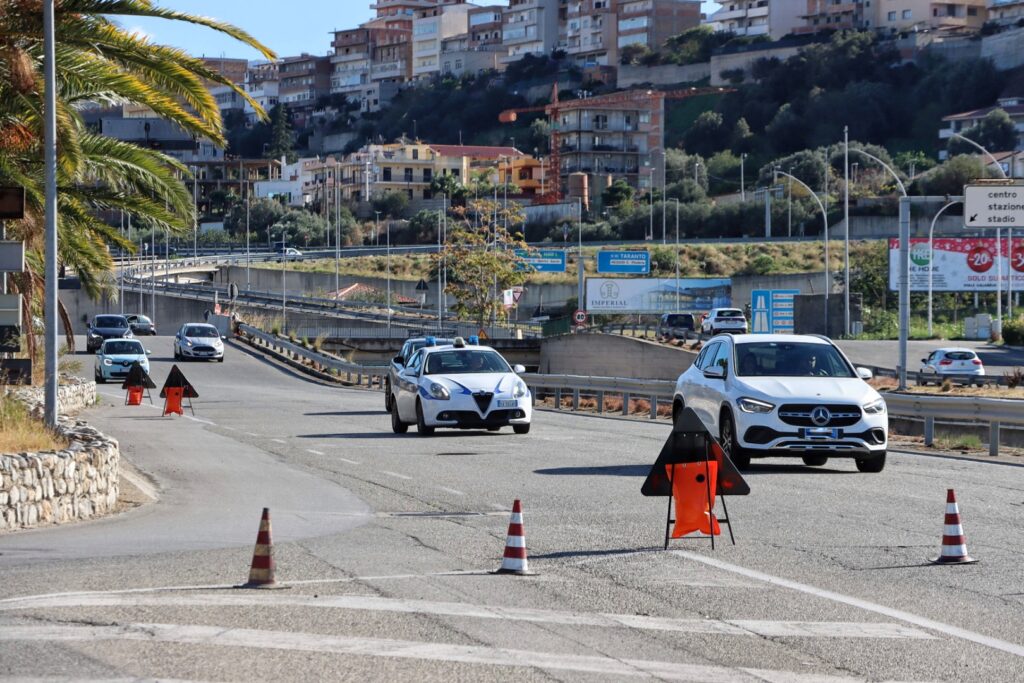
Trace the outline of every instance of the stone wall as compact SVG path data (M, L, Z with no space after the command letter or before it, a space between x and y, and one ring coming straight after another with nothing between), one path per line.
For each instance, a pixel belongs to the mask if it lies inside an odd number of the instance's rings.
M118 442L84 423L69 417L61 417L56 431L70 443L64 450L32 453L0 454L0 532L91 518L111 512L118 501L119 447ZM95 382L72 378L63 378L58 395L61 415L75 413L96 401ZM12 392L17 399L23 401L34 415L41 415L43 406L42 387L16 389Z

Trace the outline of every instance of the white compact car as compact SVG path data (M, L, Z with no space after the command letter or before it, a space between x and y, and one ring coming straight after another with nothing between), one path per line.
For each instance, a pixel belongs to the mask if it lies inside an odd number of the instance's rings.
M405 433L410 424L416 424L419 435L431 435L437 427L498 430L510 424L518 435L529 433L532 414L532 396L524 381L517 375L525 370L519 365L512 368L500 354L488 347L467 344L457 337L452 345L424 347L415 352L398 376L395 396L391 408L392 429L396 433Z
M711 310L702 322L701 330L706 334L715 335L725 332L740 334L744 334L748 331L746 318L740 309L730 308L716 308Z
M224 346L220 332L214 325L203 323L186 323L180 327L174 338L173 349L175 360L194 359L214 359L222 363L224 359Z
M881 472L886 462L888 418L884 398L864 381L871 378L870 370L854 367L838 347L824 336L758 335L722 335L709 340L691 367L677 379L673 412L678 415L684 406L692 408L715 435L719 435L723 447L738 467L748 467L752 457L784 456L801 457L806 465L824 465L830 457L852 457L861 472Z
M937 349L921 360L922 366L920 370L923 384L929 381L941 382L944 377L951 376L957 379L964 377L969 384L971 377L982 377L986 375L983 363L972 349L955 347Z
M103 342L96 354L94 373L95 380L99 385L109 380L124 379L128 374L133 364L138 362L148 375L150 368L148 356L150 352L144 348L142 343L135 339L122 338L118 339L108 339Z

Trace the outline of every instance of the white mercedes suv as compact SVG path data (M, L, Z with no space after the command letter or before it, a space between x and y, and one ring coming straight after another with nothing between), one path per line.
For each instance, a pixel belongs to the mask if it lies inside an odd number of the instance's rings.
M853 457L860 472L881 472L886 460L888 418L884 398L864 381L871 378L870 370L855 367L828 338L815 336L749 334L745 335L718 335L707 342L692 366L676 380L673 414L678 415L684 406L692 408L720 439L722 445L739 468L749 467L751 457L800 456L806 465L821 466L831 457Z

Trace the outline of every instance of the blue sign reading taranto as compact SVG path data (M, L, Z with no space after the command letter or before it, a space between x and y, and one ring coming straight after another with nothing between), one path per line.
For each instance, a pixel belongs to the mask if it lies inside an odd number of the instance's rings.
M531 253L525 250L516 250L516 254L525 261L526 269L532 268L535 272L566 272L566 266L567 260L565 250L538 250Z
M597 273L646 274L650 273L650 255L647 250L641 251L598 251Z

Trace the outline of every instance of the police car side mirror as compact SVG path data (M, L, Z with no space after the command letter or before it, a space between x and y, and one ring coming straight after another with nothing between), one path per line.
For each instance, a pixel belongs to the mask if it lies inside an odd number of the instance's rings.
M404 366L404 360L402 356L400 355L396 355L392 360L392 362L399 366Z
M525 372L526 370L524 366L520 364L517 364L513 366L513 372L517 374L521 374Z

